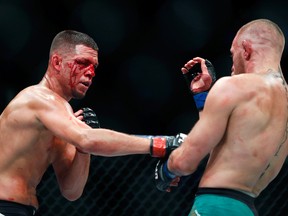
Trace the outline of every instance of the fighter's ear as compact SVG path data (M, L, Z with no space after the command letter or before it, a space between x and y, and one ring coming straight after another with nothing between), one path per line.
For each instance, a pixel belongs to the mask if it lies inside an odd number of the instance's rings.
M60 56L56 54L53 54L51 57L51 63L54 68L58 71L60 70L61 66L61 64L62 60Z
M244 54L243 52L244 58L245 60L249 60L251 56L252 50L252 46L250 41L244 40L242 42L242 46L244 50Z

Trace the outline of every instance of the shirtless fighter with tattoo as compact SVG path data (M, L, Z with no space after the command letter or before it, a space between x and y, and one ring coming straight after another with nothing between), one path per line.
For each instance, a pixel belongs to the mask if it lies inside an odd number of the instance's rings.
M180 147L173 151L167 160L159 160L154 173L159 190L170 190L169 184L174 178L193 174L204 157L210 156L199 184L194 203L189 216L221 216L225 215L234 216L247 216L258 215L254 205L254 200L278 174L287 157L288 147L288 99L287 84L282 73L280 63L285 43L285 38L281 29L272 21L265 19L258 19L250 22L241 27L234 38L230 51L231 51L233 63L232 76L219 78L212 87L212 78L203 59L198 57L187 62L181 70L185 76L197 63L201 64L201 71L192 77L190 87L197 105L205 103L199 119L190 132Z

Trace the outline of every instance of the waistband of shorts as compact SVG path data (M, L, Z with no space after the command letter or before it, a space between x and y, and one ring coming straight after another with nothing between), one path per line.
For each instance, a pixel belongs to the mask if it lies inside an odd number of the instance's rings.
M196 197L197 195L206 194L212 194L224 196L236 199L245 203L249 206L251 207L255 205L254 204L255 198L243 192L237 190L224 188L208 188L204 187L202 188L198 188L197 192L196 193Z
M26 205L19 203L11 201L4 200L0 200L0 208L3 207L12 207L25 209L29 214L30 215L35 215L37 210L34 206L28 205Z

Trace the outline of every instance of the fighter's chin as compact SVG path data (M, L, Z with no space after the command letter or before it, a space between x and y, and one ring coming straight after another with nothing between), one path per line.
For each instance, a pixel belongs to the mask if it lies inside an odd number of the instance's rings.
M73 94L73 98L76 99L83 99L85 97L86 93L85 91L85 93L81 92L83 93L78 92L74 92Z

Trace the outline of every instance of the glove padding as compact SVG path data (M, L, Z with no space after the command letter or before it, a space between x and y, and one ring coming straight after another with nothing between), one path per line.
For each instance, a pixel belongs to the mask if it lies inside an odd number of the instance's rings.
M167 167L167 160L160 159L157 163L155 169L155 180L156 188L161 191L164 191L169 192L170 190L171 184L172 182L177 176L169 171Z
M82 122L83 121L92 128L100 128L100 124L98 120L98 118L94 111L91 109L87 107L83 108L82 107L83 113L83 118Z
M202 71L200 63L195 64L191 69L185 68L189 72L183 74L184 77L189 89L193 96L197 108L200 112L203 109L208 92L216 81L216 73L214 67L210 61L206 59L205 60L205 64L207 68L208 74L204 74ZM197 82L199 80L201 83L200 87L196 88L193 87ZM196 80L197 77L198 80Z
M172 151L179 147L187 136L186 134L180 133L175 136L154 137L152 139L151 137L150 148L150 155L153 157L166 158L170 155Z
M192 88L191 83L197 76L202 74L201 63L198 63L193 66L193 67L189 69L185 67L188 72L183 74L184 77L186 82L187 82L188 87L192 94L196 94L203 91L201 91L196 91ZM211 82L209 82L205 83L206 87L205 85L204 91L206 91L210 89L215 82L216 80L216 73L214 67L210 61L206 59L205 60L205 64L207 68L209 74L211 78Z

